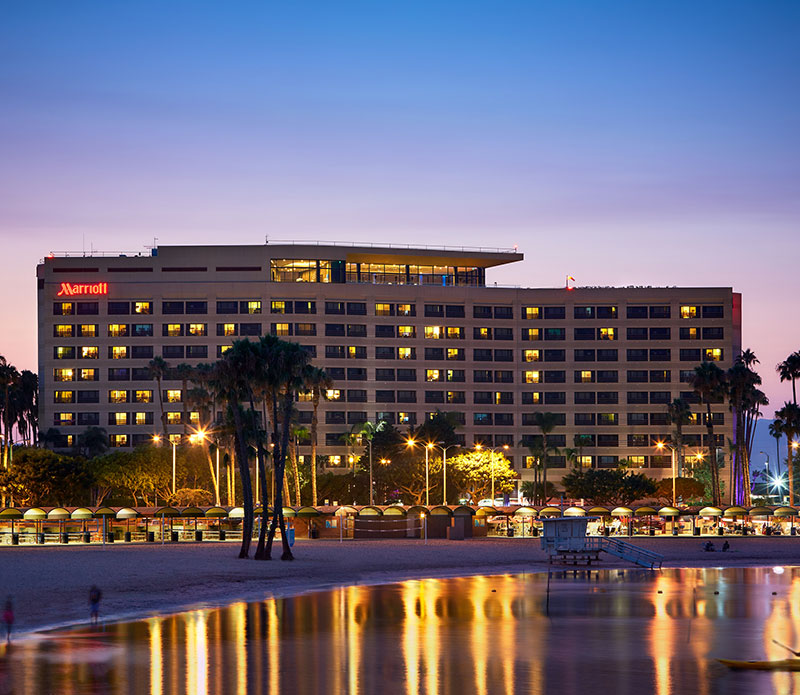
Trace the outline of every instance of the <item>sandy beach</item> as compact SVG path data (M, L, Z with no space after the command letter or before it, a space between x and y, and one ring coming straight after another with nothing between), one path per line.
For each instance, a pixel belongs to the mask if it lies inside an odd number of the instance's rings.
M295 545L295 562L237 560L238 543L217 543L154 545L7 547L0 548L0 597L14 596L18 634L48 627L80 623L88 621L88 588L95 583L103 590L101 618L105 620L134 619L157 613L172 612L200 604L219 605L243 599L256 600L275 595L286 595L356 583L379 584L424 577L547 571L547 560L536 539L510 539L490 538L457 542L441 540L423 542L402 540L370 541L300 541ZM729 538L732 552L703 552L700 538L641 538L632 542L664 555L664 567L800 565L800 539L787 537ZM604 554L596 569L634 566Z

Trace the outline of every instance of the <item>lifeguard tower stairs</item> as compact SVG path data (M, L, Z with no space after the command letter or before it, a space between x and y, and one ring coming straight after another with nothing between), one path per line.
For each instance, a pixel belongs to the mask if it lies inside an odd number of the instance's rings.
M586 532L589 517L561 517L542 520L543 531L541 539L541 547L548 555L550 563L571 564L575 565L582 564L590 565L599 560L599 553L604 552L642 567L652 569L661 568L664 556L617 539L602 537L587 537Z

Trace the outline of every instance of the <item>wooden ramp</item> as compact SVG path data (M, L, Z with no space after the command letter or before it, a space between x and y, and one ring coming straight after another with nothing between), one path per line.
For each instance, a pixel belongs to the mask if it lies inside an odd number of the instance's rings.
M653 569L662 567L663 555L639 547L631 543L612 538L602 537L587 537L585 545L586 549L602 551L626 561L628 561L640 566Z

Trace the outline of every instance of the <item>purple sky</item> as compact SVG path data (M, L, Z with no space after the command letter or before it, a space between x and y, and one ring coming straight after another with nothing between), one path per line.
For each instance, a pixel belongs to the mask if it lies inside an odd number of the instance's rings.
M161 244L260 243L269 238L520 246L525 262L490 274L490 282L559 287L568 272L586 285L730 285L744 294L744 343L759 355L766 391L777 408L791 393L774 375L774 364L800 347L797 267L800 248L800 4L793 2L560 3L516 2L303 3L289 6L270 3L7 3L0 12L0 226L2 238L0 352L21 368L35 369L35 264L50 251L142 251L156 236Z

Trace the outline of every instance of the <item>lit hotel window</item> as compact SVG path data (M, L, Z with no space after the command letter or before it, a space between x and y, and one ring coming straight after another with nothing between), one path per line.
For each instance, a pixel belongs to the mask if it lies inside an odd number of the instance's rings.
M447 335L447 338L452 339L464 339L464 329L461 327L447 327L446 331Z
M73 326L68 324L58 324L54 326L54 336L62 338L69 338L73 337Z
M120 426L128 424L128 413L123 413L117 412L119 413L113 413L114 425Z
M540 361L540 351L532 349L523 350L523 361L528 362L536 362Z
M594 372L589 370L581 370L580 373L580 383L590 383L594 382Z
M86 359L99 359L99 348L92 346L85 346L81 348L81 358Z
M232 348L232 345L222 345L224 346L219 346L219 350L220 356L224 355L226 352Z
M524 383L541 383L541 371L523 371L523 379Z
M135 402L140 403L149 403L153 402L153 390L135 390Z
M398 350L398 359L409 360L415 358L415 353L414 348L400 347Z
M181 424L182 416L182 412L166 412L167 420L167 424L174 425Z
M410 413L404 412L398 412L398 424L411 424L411 417Z
M680 308L680 315L682 319L689 319L697 317L697 311L698 307L689 305L682 305Z
M313 402L313 391L309 390L306 390L297 392L297 400L300 402Z
M60 315L74 315L74 304L70 302L62 302L60 305Z
M397 304L397 316L410 316L414 315L414 309L413 305L409 304Z
M425 326L424 331L424 337L427 339L440 339L442 336L443 327L439 326Z
M399 338L415 338L415 326L398 326L397 333Z
M474 329L474 339L487 340L491 338L491 329L487 327L478 327Z
M110 442L111 446L115 448L128 446L128 434L112 434L110 437Z
M128 392L124 390L110 390L109 393L109 403L126 403L128 400Z
M170 444L180 444L181 442L181 435L179 434L170 434L169 436L169 440Z
M271 313L276 314L287 314L287 302L280 300L271 301Z
M253 301L247 301L245 307L246 305L246 314L262 314L262 306L261 301L255 300Z
M167 336L172 337L179 337L183 335L183 325L178 323L173 323L171 324L167 324L166 330Z
M326 389L326 399L330 401L337 401L341 400L341 389Z
M436 369L426 369L426 382L436 382L441 381L441 374L440 370Z
M113 359L126 359L128 356L128 352L127 347L121 346L113 346L110 351L111 351L110 357Z
M375 308L375 316L390 316L393 314L392 309L392 305L385 303L376 303Z
M93 368L83 368L78 371L78 381L98 381L98 371Z
M135 412L134 415L134 421L136 425L144 425L148 424L147 419L148 413L144 412Z
M133 303L133 313L138 314L151 314L151 302L147 301L138 301Z
M464 352L463 348L447 348L446 353L446 359L450 361L459 361L464 359Z
M74 381L74 369L54 369L54 381Z
M523 318L528 320L541 318L541 307L533 307L527 306L523 308Z
M166 401L170 403L174 403L181 402L181 389L168 389L166 392Z
M54 353L55 359L70 359L74 357L74 347L56 347Z
M582 455L577 457L577 462L579 467L590 468L592 465L592 455Z
M72 403L74 399L74 391L54 391L54 403Z
M274 326L273 334L277 336L290 336L290 324L286 323L275 323Z
M342 455L329 455L328 460L328 467L342 467Z
M532 404L538 404L542 403L543 397L541 392L530 392L530 401L528 401ZM527 399L525 398L525 394L523 394L523 403L527 402Z
M58 424L65 426L73 425L75 422L75 417L74 413L58 413L57 416Z
M108 329L108 337L126 337L128 334L128 324L109 324Z
M522 339L528 341L537 341L541 339L540 329L535 328L522 329Z
M704 360L710 362L721 361L723 358L723 350L720 348L708 348L704 350Z
M200 413L197 411L189 411L189 424L195 426L199 425L200 421Z
M95 324L83 324L79 326L79 335L82 337L98 337L98 326Z
M599 328L599 340L615 340L616 336L615 329L613 328Z
M192 323L188 325L188 334L192 336L203 336L207 335L207 325L202 323Z
M223 336L236 336L236 324L232 323L224 323L223 326Z
M639 455L636 455L627 457L628 463L628 468L643 468L645 465L645 456Z

